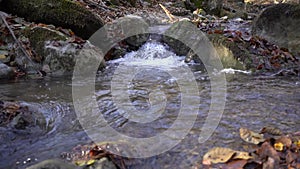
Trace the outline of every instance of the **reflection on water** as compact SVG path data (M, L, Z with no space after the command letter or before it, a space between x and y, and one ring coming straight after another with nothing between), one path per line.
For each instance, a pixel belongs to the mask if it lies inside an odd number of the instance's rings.
M209 149L214 146L224 146L235 149L243 150L243 141L239 139L238 128L245 127L257 131L266 125L276 126L286 132L292 132L300 128L300 80L296 77L274 77L254 76L237 72L227 75L227 92L226 105L222 119L212 137L205 143L199 144L198 139L209 110L211 102L210 87L210 78L195 65L189 65L198 84L199 96L188 98L192 100L197 98L200 102L199 107L190 107L191 110L199 110L194 126L183 140L171 150L155 157L137 160L137 163L130 164L131 168L190 168L197 163L201 163L201 156ZM168 52L166 48L157 44L151 44L155 52L148 54L154 56L151 62L146 62L140 57L136 58L131 52L126 58L110 63L106 71L100 72L96 80L96 97L100 114L102 114L109 125L119 132L129 136L138 138L154 136L168 130L178 116L182 101L181 89L176 78L166 72L175 69L180 69L175 65L189 67L182 62L183 59ZM91 140L82 129L74 111L72 100L72 91L71 81L64 78L55 79L11 81L0 81L0 100L21 100L36 105L51 125L52 129L42 134L32 136L18 135L1 127L0 150L0 166L27 166L22 164L15 165L17 161L22 162L28 158L39 160L53 158L59 158L62 152L71 150L75 145L91 143ZM166 100L165 108L156 110L160 112L153 121L144 124L128 120L112 100L111 83L114 73L119 73L118 83L126 83L128 98L130 105L138 111L143 113ZM144 68L139 67L139 71L133 76L127 72L117 71L118 65L123 63L136 67L144 64ZM164 94L156 97L150 93L157 90ZM139 55L150 49L146 46L143 50L134 53ZM187 76L186 72L179 72L179 76ZM187 111L186 116L187 120L192 117ZM155 55L164 54L163 58ZM164 57L172 54L172 58ZM161 68L165 65L168 69ZM134 77L128 82L129 77ZM169 59L168 63L163 59ZM164 61L162 65L159 60Z

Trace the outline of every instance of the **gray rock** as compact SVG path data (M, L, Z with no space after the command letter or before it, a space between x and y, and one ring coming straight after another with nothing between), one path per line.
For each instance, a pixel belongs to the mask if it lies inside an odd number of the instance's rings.
M117 169L117 168L113 162L109 160L107 159L109 158L101 158L101 159L93 164L93 166L90 166L89 169Z
M252 30L254 35L258 35L275 44L281 47L288 48L291 52L295 54L300 52L300 47L299 49L300 41L300 5L290 4L279 4L270 7L264 10L254 22Z
M92 45L88 42L84 43L85 44L71 43L69 42L67 37L60 32L53 29L37 27L29 30L24 30L24 34L28 37L31 45L37 56L37 59L29 60L24 54L21 50L17 51L17 56L15 60L18 65L22 68L29 74L35 74L39 71L42 70L47 73L47 75L53 76L72 75L74 68L76 64L76 58L84 51L88 53L88 55L86 55L87 59L92 58L100 57L101 53ZM102 68L105 66L104 59L98 68Z
M149 34L138 34L140 35L135 35L131 37L130 37L125 40L127 43L128 44L134 48L134 49L139 47L143 45L148 40L149 36Z
M60 41L60 46L56 46L54 45L50 42L46 46L47 54L43 63L43 67L47 67L47 71L50 72L52 76L71 75L72 75L73 72L76 65L76 59L80 57L80 68L83 70L91 70L94 68L88 69L86 68L91 65L88 63L97 62L97 58L102 58L104 57L102 53L94 46L88 43L85 44L82 48L83 49L78 49L78 45L77 44ZM99 67L99 69L104 67L105 63L103 59ZM92 73L90 72L85 72L88 73Z
M0 62L0 79L9 79L14 77L15 73L13 69L5 64L4 64Z
M74 165L66 163L63 161L56 159L52 159L50 160L46 160L32 166L25 168L28 169L75 169L78 168Z
M47 122L45 117L40 106L34 104L23 102L24 103L20 103L21 108L20 106L19 114L13 118L9 125L13 128L20 130L27 130L28 132L28 134L37 134L45 132L46 129L47 131Z
M136 34L136 29L140 29L141 32L146 32L148 28L148 25L143 18L135 15L130 15L128 16L122 20L121 21L123 25L123 28L124 30L129 32L129 34L134 35L125 39L125 42L134 48L137 48L144 44L148 40L149 36L149 34L145 33L140 34ZM132 22L133 19L137 21L138 22Z
M182 21L172 25L165 33L164 32L163 41L167 44L174 50L177 55L186 56L185 62L193 60L197 63L209 64L215 65L218 61L222 62L224 68L228 68L245 69L245 65L243 65L244 61L250 56L244 52L246 51L239 48L236 44L228 42L227 39L220 35L213 36L202 33L195 29L197 32L193 33L190 27L193 25L186 21ZM203 54L200 56L196 55L194 51L190 50L193 48L199 51L197 53ZM194 36L200 33L202 36ZM170 38L171 36L176 38ZM184 41L179 41L179 39ZM185 41L185 44L182 42Z

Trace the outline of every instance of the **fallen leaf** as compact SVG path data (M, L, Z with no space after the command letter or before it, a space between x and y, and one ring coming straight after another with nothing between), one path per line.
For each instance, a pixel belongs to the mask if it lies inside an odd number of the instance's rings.
M203 158L203 162L201 162L205 165L211 165L211 163L224 163L231 159L235 154L235 151L231 149L228 148L216 147L214 148L213 148L206 153Z
M279 142L275 143L274 146L275 150L279 151L283 151L284 146L283 143Z
M298 146L296 147L300 149L300 140L299 140L295 142L295 145Z
M287 136L283 136L281 137L277 139L276 138L275 144L278 143L282 143L283 145L284 146L288 148L290 148L292 144L292 140L288 137Z
M239 133L240 131L240 137L245 141L249 143L258 144L266 140L263 138L263 134L261 134L257 133L245 128L240 128Z
M84 160L80 160L75 162L76 165L81 167L82 166L86 165L86 161Z
M92 159L88 161L87 161L86 165L90 165L94 164L96 160Z
M224 168L222 169L243 169L243 167L247 164L247 160L235 160L228 162Z
M280 158L279 153L275 150L273 146L271 146L269 142L264 142L261 146L256 152L258 154L259 158L264 159L266 159L268 157L272 157L275 161L279 162L280 160Z
M15 113L20 109L20 105L16 103L12 102L5 102L3 106L4 110L8 113Z
M263 127L260 132L261 134L266 133L273 135L282 135L283 134L281 130L277 128L269 126L265 126L267 127Z
M241 159L246 160L254 158L247 152L237 151L236 151L236 153L232 159Z
M297 161L297 153L294 153L289 150L288 149L286 156L286 163L289 164L293 163L293 162Z
M214 33L217 34L223 34L223 30L214 30Z
M0 54L0 59L6 59L6 55L4 55Z
M267 162L263 163L263 169L275 169L275 160L273 158L269 157L268 158Z
M263 69L264 68L264 64L259 64L256 69L259 70Z

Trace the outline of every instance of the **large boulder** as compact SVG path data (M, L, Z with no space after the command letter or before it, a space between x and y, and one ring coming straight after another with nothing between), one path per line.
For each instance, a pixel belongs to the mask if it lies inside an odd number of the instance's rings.
M92 65L89 65L89 63L93 63L98 62L98 60L102 57L103 60L104 56L98 48L94 46L89 43L85 43L81 48L82 49L78 48L78 44L70 43L62 41L61 41L59 46L56 46L56 43L48 42L48 44L46 44L45 53L48 53L47 54L43 63L43 69L50 72L52 76L71 75L73 74L75 66L79 66L81 70L86 73L94 73L92 72L85 72L87 70L92 70L87 68ZM104 59L99 65L99 69L103 68L105 65ZM75 63L79 60L82 63Z
M42 23L51 24L65 28L72 29L76 34L85 39L87 39L95 32L105 24L100 17L96 16L90 11L78 4L69 0L2 0L2 3L0 0L0 10L17 15L23 17L27 20L32 21L38 23Z
M299 49L300 43L300 5L290 4L278 4L265 9L258 17L255 21L253 25L253 29L252 30L254 35L260 36L273 43L279 46L279 47L288 48L292 53L296 54L300 53L300 47Z
M163 41L171 47L177 55L186 56L186 61L194 60L195 62L202 63L206 62L207 63L211 63L219 59L222 63L224 68L246 69L251 67L248 60L250 58L250 54L248 53L239 46L233 42L228 41L224 36L217 34L209 35L202 33L202 39L196 39L193 34L191 34L187 31L189 26L188 22L184 21L184 22L173 24L165 33L163 37ZM182 39L189 39L190 47L177 39L175 39L167 35L175 35L181 37L185 37ZM190 46L194 46L202 50L202 51L197 52L202 54L204 56L197 56L194 51L191 50ZM205 46L209 47L209 49L211 45L210 51ZM208 51L210 53L204 53ZM214 53L216 51L217 55Z
M76 58L85 56L86 60L92 59L97 60L97 58L102 57L102 53L94 46L89 43L79 39L78 40L74 39L71 39L75 37L69 37L57 30L46 27L42 27L36 26L37 27L27 28L22 30L23 38L21 39L26 39L31 46L35 57L31 58L31 61L26 57L22 51L18 51L15 60L18 66L28 73L36 73L36 71L44 71L47 75L56 76L68 75L72 75L74 68L76 64ZM103 60L99 68L103 68L105 64Z

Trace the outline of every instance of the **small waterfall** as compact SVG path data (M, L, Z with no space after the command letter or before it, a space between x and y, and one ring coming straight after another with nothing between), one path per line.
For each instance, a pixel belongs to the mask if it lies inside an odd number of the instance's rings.
M122 58L108 62L111 63L121 63L126 65L137 66L161 67L168 68L173 68L186 65L184 62L185 57L176 55L175 53L170 50L168 46L159 42L153 41L151 41L146 43L137 51L133 51L129 53L128 53Z

